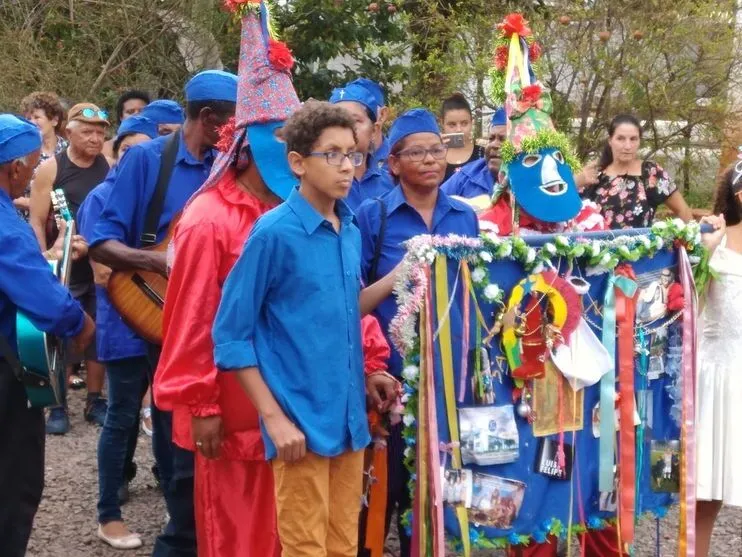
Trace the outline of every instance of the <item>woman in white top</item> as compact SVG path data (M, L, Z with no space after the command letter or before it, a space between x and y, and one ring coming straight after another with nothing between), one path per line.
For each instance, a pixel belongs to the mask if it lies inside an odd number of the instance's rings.
M717 190L714 211L719 217L704 219L716 225L717 230L714 234L704 235L704 243L712 250L711 267L717 273L709 285L699 323L699 344L696 401L697 477L696 557L708 557L711 534L716 518L723 504L742 507L742 438L738 429L742 419L742 406L739 401L742 390L742 345L739 340L742 336L742 229L742 159L724 174Z

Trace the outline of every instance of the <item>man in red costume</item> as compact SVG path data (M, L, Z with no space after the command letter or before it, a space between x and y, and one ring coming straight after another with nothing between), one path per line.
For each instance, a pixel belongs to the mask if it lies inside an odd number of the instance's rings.
M284 45L278 43L282 56L276 57L266 49L267 14L263 9L243 14L236 119L223 129L218 147L223 154L217 160L207 181L189 202L176 229L164 313L164 340L153 389L157 407L173 412L173 441L180 447L195 452L195 510L199 557L280 556L281 550L277 527L272 465L265 458L258 414L233 374L218 372L213 359L212 325L221 299L222 287L257 219L285 199L297 182L287 163L284 146L275 136L286 119L300 104L290 80L290 54ZM384 373L390 350L378 324L371 316L362 321L364 360L369 392L378 407L381 393L392 392L397 383ZM270 39L272 50L277 44Z

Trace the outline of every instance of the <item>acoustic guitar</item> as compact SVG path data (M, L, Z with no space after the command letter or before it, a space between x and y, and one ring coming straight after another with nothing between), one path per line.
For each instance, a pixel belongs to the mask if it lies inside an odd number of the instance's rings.
M156 272L137 270L118 270L112 272L107 285L107 290L111 303L130 327L140 336L151 343L161 345L163 338L163 312L165 296L167 285L167 278ZM148 251L166 252L174 234L178 219L176 216L169 226L166 237L159 243L144 249Z
M37 329L25 315L18 311L16 318L17 340L18 353L21 365L21 379L24 385L30 407L42 407L63 405L65 398L66 378L64 353L66 341ZM75 224L62 189L51 191L52 204L56 218L64 220L67 225L64 239L61 259L49 261L52 271L62 284L67 286L71 267L71 241L75 231Z

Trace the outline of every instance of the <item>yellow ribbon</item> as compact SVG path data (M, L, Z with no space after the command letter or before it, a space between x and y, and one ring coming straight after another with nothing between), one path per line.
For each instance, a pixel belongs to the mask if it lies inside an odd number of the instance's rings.
M447 259L443 254L436 257L434 270L435 276L436 313L439 324L439 341L444 389L446 412L452 447L452 468L461 469L462 465L456 403L455 384L450 320L446 319L445 312L449 304L448 271ZM465 557L470 557L471 551L467 511L464 507L456 506L456 514L460 528ZM421 403L419 408L423 408Z

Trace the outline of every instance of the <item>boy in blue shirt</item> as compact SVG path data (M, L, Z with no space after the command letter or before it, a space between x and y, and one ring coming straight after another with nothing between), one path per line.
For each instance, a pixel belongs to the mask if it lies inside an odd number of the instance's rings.
M221 371L238 373L239 381L259 412L267 458L273 462L279 535L285 555L355 557L362 486L363 450L370 441L366 415L359 301L360 287L361 238L352 213L343 199L351 189L355 167L363 163L363 154L357 151L353 120L345 110L325 103L309 102L288 119L283 129L290 165L301 184L282 205L265 214L254 227L242 253L226 281L213 330L215 362Z

